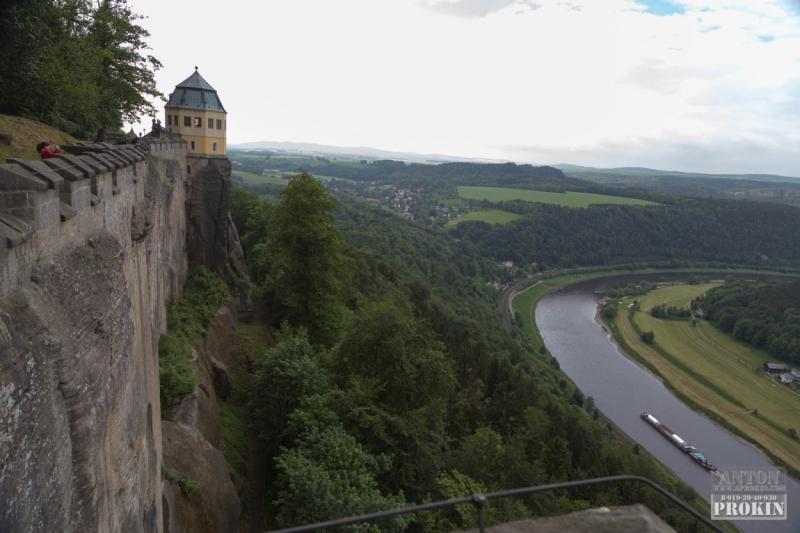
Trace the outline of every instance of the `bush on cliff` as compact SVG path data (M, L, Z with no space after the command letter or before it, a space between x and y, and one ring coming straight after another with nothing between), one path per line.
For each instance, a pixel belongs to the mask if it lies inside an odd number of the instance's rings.
M199 265L190 264L183 295L179 298L173 298L167 307L167 331L159 340L159 361L160 389L162 408L170 405L176 397L191 393L196 385L196 379L190 362L191 352L200 337L204 335L212 319L228 294L227 286L222 278Z

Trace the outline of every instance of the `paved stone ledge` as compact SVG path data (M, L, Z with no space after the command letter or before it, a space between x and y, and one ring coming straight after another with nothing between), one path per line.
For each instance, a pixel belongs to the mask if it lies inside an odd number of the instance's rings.
M561 516L514 522L487 528L488 533L567 533L571 532L582 533L675 533L675 530L663 521L648 508L641 504L637 505L592 509ZM467 533L479 533L476 528Z

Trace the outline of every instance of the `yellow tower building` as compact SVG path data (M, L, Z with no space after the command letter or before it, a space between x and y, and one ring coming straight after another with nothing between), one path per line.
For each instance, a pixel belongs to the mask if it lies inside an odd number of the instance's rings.
M188 78L176 86L175 91L169 95L169 99L165 107L165 118L163 125L169 132L181 134L183 139L188 143L188 153L197 155L226 156L226 112L222 105L215 89L202 78L195 66L195 72Z

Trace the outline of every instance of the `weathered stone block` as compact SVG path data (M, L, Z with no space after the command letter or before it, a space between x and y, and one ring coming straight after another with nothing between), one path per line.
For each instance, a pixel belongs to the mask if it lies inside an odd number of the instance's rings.
M26 233L20 232L0 221L0 241L4 242L4 247L13 248L18 246L24 242Z
M76 156L67 154L56 154L50 161L64 161L75 170L81 173L83 178L90 179L98 172L89 166L80 158Z
M8 163L17 164L34 174L41 179L49 183L50 188L57 190L61 189L64 179L54 170L47 165L42 160L36 161L27 160L12 158L7 159Z
M54 157L54 158L43 160L42 163L56 172L67 182L83 179L83 172L69 162L64 159Z
M78 181L65 182L65 186L59 195L60 200L70 205L77 211L81 211L90 205L91 185L91 181L86 179L82 179Z
M12 229L22 234L31 234L34 230L34 226L27 221L6 213L0 213L0 221Z
M640 504L635 505L606 508L605 507L572 513L567 515L515 522L509 523L487 528L488 533L552 533L575 532L610 533L675 533L674 529L664 522L644 505ZM468 533L477 533L479 530L472 530Z
M196 491L190 496L183 494L177 483L169 482L173 484L174 508L169 508L170 523L174 518L178 525L178 531L171 530L164 533L176 533L184 531L190 531L198 533L228 533L237 530L241 504L229 476L225 459L222 453L205 440L196 430L166 421L162 421L162 429L164 464L191 480L199 483Z
M77 211L73 207L66 203L60 201L60 221L65 221L69 220L73 218L77 215Z
M44 190L50 187L50 183L44 180L17 164L0 165L0 190L10 191L21 190Z
M98 172L106 173L106 171L110 173L116 171L116 166L111 163L100 157L98 153L94 152L85 152L81 157L86 163L92 165L96 168L98 168Z

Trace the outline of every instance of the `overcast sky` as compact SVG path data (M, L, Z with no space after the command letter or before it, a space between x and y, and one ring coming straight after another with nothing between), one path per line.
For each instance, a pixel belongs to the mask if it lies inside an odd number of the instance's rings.
M217 90L228 113L228 142L289 141L510 160L543 164L568 163L600 167L643 166L669 170L738 173L773 173L800 177L800 0L226 0L129 0L135 12L149 17L141 22L152 34L147 43L165 67L157 73L159 88L166 96L199 65L201 75Z

